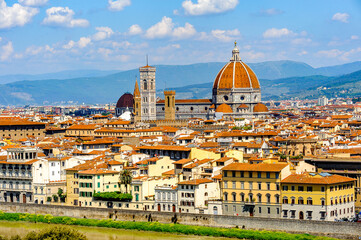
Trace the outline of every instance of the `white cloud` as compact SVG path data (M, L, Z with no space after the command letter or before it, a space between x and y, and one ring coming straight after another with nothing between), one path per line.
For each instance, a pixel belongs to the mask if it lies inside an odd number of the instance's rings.
M36 15L39 11L38 9L21 5L17 3L13 4L13 6L7 6L6 2L4 0L0 0L0 29L3 28L9 28L17 26L23 26L29 22L31 21L32 17Z
M41 6L45 5L48 1L49 0L19 0L19 3L23 5L30 6Z
M108 58L110 54L114 53L113 52L111 49L103 48L99 48L97 52L103 56L103 57Z
M122 10L127 6L131 5L131 0L108 0L108 9L112 11L120 11Z
M169 36L172 34L172 31L174 24L172 21L172 19L165 16L164 16L161 21L150 27L146 32L145 36L148 38L152 39L157 38L161 38Z
M356 35L352 35L351 38L351 40L358 40L359 38L360 37Z
M5 61L5 60L9 59L12 54L14 50L13 51L13 46L11 41L8 42L8 43L0 47L0 59L1 61Z
M130 26L128 32L129 35L138 35L142 33L143 31L141 27L137 24L133 24L135 25Z
M332 20L337 21L339 21L344 23L348 23L349 14L345 13L337 13L333 15Z
M248 51L250 52L245 52L241 54L245 59L250 60L256 60L263 59L265 58L265 54L262 52Z
M304 50L300 52L296 55L303 56L308 54L308 52Z
M158 53L169 53L169 51L171 51L175 49L179 49L181 48L180 44L171 44L163 47L159 47L157 50Z
M322 50L317 52L316 55L320 57L324 57L333 58L337 57L343 54L343 51L336 49L332 49L330 50Z
M131 43L127 41L122 41L124 42L112 42L112 47L114 48L118 48L127 49L132 45Z
M186 22L184 27L179 27L174 29L173 32L173 37L177 38L178 39L184 39L189 38L195 35L196 33L196 31L192 24L187 23Z
M78 44L79 48L83 48L87 46L89 43L90 45L91 39L87 37L81 37L78 42Z
M41 53L54 53L56 52L54 48L53 48L48 45L44 45L46 46L31 46L26 49L25 54L28 55L37 55Z
M279 15L284 13L284 11L278 9L272 8L271 9L261 10L259 14L261 16L272 16Z
M105 39L108 38L114 34L113 30L111 28L107 27L96 27L96 29L98 32L93 35L92 38L95 41L100 41Z
M309 38L295 38L297 39L293 39L291 42L292 44L299 45L306 45L311 43L313 41Z
M216 29L211 31L211 36L216 39L225 42L234 41L236 37L239 37L240 35L240 33L238 29L230 30L222 30Z
M70 27L70 28L77 27L87 27L89 24L88 20L84 19L73 19L75 12L67 7L53 7L46 10L47 17L42 22L47 25L57 26Z
M87 37L82 37L79 39L80 40L76 42L72 40L70 40L67 44L63 45L63 49L71 49L76 47L80 48L84 48L90 44L91 42L91 38Z
M150 27L146 32L145 37L151 39L159 38L172 37L176 39L183 39L191 37L196 34L196 31L192 24L187 23L186 22L184 27L180 27L174 28L174 24L171 18L164 16L161 21Z
M207 14L220 13L228 11L233 9L238 5L239 1L237 0L199 0L195 3L194 4L192 0L187 0L182 3L182 7L184 8L186 14L191 15L202 15Z
M286 28L276 29L278 28L272 28L267 30L263 33L263 37L266 38L279 38L284 37L295 36L296 34L292 31Z

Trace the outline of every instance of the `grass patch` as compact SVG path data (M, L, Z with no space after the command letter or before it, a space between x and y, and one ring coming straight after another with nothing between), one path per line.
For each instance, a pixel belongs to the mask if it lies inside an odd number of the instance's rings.
M210 227L175 224L166 224L155 222L139 222L121 221L107 220L87 219L58 216L34 214L22 213L6 213L0 211L0 220L11 221L18 221L37 222L53 224L76 225L94 227L102 227L120 229L138 230L181 234L220 237L224 237L255 240L331 240L335 238L332 238L319 236L315 236L307 234L294 234L282 232L247 230L235 228L218 228Z

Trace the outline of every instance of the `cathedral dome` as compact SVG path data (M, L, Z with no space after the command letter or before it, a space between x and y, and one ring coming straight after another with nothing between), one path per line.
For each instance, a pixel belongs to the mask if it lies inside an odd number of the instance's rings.
M259 103L255 105L253 109L253 112L268 112L268 110L267 105L266 107L263 103Z
M252 88L259 89L260 85L258 80L255 74L249 66L243 62L241 60L239 56L239 51L235 42L235 46L232 52L232 57L229 63L228 63L220 70L215 79L213 87L215 89L222 89L243 88Z
M133 96L131 93L124 93L119 99L116 105L116 108L132 108L133 106L133 101L134 103Z
M228 113L233 113L233 112L232 108L228 105L224 103L220 105L219 105L215 111L217 112Z

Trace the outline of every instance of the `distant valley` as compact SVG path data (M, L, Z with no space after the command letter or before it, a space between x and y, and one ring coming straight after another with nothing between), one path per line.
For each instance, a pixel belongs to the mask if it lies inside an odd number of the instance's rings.
M1 85L0 104L4 106L11 105L41 105L45 104L54 105L70 101L88 104L116 102L119 97L125 92L133 92L135 77L138 73L138 69L120 72L114 71L82 70L78 71L68 71L37 75L14 75L0 76L0 82L7 82ZM262 91L262 99L267 100L289 99L293 97L306 98L316 98L323 95L330 97L361 96L361 62L357 62L329 67L314 68L304 63L289 61L269 61L271 62L253 63L249 64L260 80ZM177 93L176 98L211 98L211 90L214 78L225 63L200 63L188 65L161 65L157 66L156 80L157 82L158 96L163 97L162 89L167 88L175 89Z

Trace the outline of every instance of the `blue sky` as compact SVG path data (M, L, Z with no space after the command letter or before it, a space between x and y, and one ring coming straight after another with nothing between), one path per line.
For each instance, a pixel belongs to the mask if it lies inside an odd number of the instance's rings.
M138 67L145 64L145 55L149 54L150 64L188 64L202 62L229 61L234 40L237 40L241 57L245 62L259 62L277 60L288 60L301 61L316 67L340 64L361 60L361 1L353 0L305 0L299 1L279 0L275 1L267 0L247 1L239 0L73 0L0 0L0 74L41 73L77 69L124 70Z

